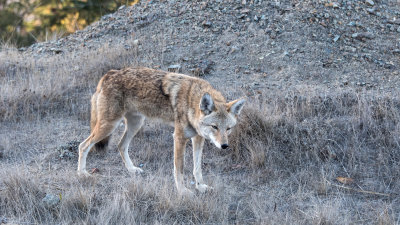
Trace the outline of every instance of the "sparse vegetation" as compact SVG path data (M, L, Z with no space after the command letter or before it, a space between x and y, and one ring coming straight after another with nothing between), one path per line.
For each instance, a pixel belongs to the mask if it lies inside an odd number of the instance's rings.
M104 47L98 54L91 53L77 57L72 53L64 57L27 61L23 65L17 52L2 53L1 99L2 118L1 137L2 157L0 187L0 215L12 223L65 224L77 223L94 224L162 224L185 223L208 224L247 224L251 223L296 224L330 224L373 223L392 224L398 222L399 164L399 98L395 95L386 95L371 91L358 91L351 89L322 90L317 88L301 87L294 91L283 91L279 93L264 92L251 97L238 125L231 136L231 151L218 150L210 145L206 146L203 166L206 181L215 188L213 192L196 196L190 199L177 196L172 177L172 129L160 124L148 123L132 142L131 153L134 161L144 165L145 175L131 176L125 170L118 154L114 149L119 135L115 135L110 149L104 158L100 153L90 154L89 166L99 168L100 173L88 179L79 178L75 175L76 157L60 158L57 147L73 140L81 140L88 134L89 98L99 78L107 69L135 64L135 50L124 50ZM60 204L50 209L42 201L47 192L60 196ZM191 181L191 155L189 146L186 157L186 177ZM336 182L338 176L354 178L354 183L346 185ZM371 193L359 192L354 190L372 191Z
M210 16L218 7L217 2L209 1L205 4L190 2L191 12L182 8L187 2L179 1L172 8L165 0L159 12L161 2L145 2L141 8L121 10L115 17L109 16L85 30L61 41L38 44L23 52L6 47L0 53L0 223L19 224L400 224L400 218L400 96L400 91L390 87L397 83L398 46L393 46L395 31L386 31L371 25L381 17L366 18L371 7L356 1L348 1L337 8L314 1L304 1L294 6L288 1L261 2L265 18L253 23L255 17L241 7L242 3L225 2L221 3L233 19L239 20L225 31L226 22L217 16L209 24L197 9L205 9ZM177 196L173 176L173 128L148 120L131 143L130 153L135 165L140 165L145 172L140 175L131 175L126 171L116 146L123 130L122 124L114 134L108 152L93 152L89 153L88 168L97 168L91 178L81 178L76 175L77 159L77 146L89 133L89 101L100 77L108 70L139 65L165 69L168 65L181 62L183 72L188 73L206 59L212 59L215 64L205 77L230 100L246 94L248 99L237 126L230 137L230 150L219 150L206 142L203 158L204 181L215 189L211 192L203 194L197 193L192 199ZM374 41L354 40L348 30L359 32L361 25L346 25L357 17L352 10L362 13L363 25L381 31ZM186 186L193 190L191 144L186 151L185 177ZM337 25L345 32L336 42L332 41L330 23L335 13L340 14ZM389 15L393 2L380 0L385 8L378 12ZM60 198L54 207L44 201L46 194ZM391 63L396 67L385 68L367 54ZM191 14L186 22L177 26L181 13ZM363 84L363 76L366 72L374 85ZM313 15L302 21L298 15ZM313 9L327 10L329 16ZM383 46L391 46L396 49L386 51ZM197 21L198 27L194 30L192 21ZM388 24L398 27L396 20ZM306 25L305 34L298 33ZM259 9L254 4L249 9ZM237 4L229 9L228 4ZM166 27L168 23L176 26Z

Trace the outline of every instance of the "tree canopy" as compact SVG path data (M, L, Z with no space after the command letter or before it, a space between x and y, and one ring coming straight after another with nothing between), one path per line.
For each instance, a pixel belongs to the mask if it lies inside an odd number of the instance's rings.
M18 47L30 45L38 41L43 41L62 36L83 28L93 22L97 20L102 16L114 11L123 5L133 5L140 0L22 0L18 1L12 0L0 0L0 42L15 45Z

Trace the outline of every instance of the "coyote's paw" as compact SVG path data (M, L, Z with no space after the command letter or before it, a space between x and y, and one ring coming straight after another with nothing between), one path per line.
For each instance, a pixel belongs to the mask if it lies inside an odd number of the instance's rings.
M78 176L85 177L90 177L91 175L85 170L78 170L77 172Z
M213 190L213 188L205 184L198 184L200 185L196 185L196 189L200 192L203 193L207 192L205 191Z
M127 168L129 172L134 174L137 173L142 173L143 171L143 170L137 167L129 167L131 168Z

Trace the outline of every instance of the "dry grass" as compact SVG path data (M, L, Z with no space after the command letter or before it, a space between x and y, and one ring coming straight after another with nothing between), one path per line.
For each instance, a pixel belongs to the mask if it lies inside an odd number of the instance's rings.
M371 91L347 89L324 90L317 87L299 86L287 91L276 93L266 92L250 98L238 125L231 136L232 151L216 150L211 144L206 145L203 168L206 181L215 188L212 193L198 194L192 198L181 198L176 194L172 174L172 129L156 123L147 123L132 142L130 154L136 164L144 164L145 175L132 176L127 173L115 148L122 128L113 137L110 150L103 156L96 154L89 155L88 167L98 167L101 172L88 179L78 178L75 174L77 159L75 151L70 158L60 158L59 147L70 141L82 141L88 134L89 98L100 76L108 69L137 64L135 47L126 51L123 46L106 47L80 55L72 53L37 59L24 58L16 52L0 53L0 112L2 124L0 128L0 219L6 217L10 223L59 224L278 224L399 224L400 160L399 142L400 134L400 100L398 93L388 95ZM188 187L192 188L192 162L189 145L186 157L185 173ZM41 201L48 192L61 198L56 207L49 207ZM356 181L352 184L342 185L352 189L343 189L335 180L337 176L351 177ZM363 190L389 194L389 197L350 190Z
M137 52L137 48L131 40L124 44L110 47L106 45L99 49L86 51L83 53L68 53L56 54L48 56L25 57L16 50L11 50L0 52L0 120L15 120L22 117L23 118L36 119L60 111L67 112L71 115L86 110L87 97L96 85L99 78L107 71L113 68L122 68L135 63Z

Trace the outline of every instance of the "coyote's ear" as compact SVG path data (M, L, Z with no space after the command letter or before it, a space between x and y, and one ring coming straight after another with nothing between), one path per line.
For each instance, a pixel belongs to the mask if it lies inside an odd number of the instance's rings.
M240 113L243 107L246 100L244 98L240 98L240 99L235 100L228 103L227 104L227 108L228 112L232 113L233 115L238 116Z
M206 115L210 114L215 108L214 102L211 96L207 93L205 93L202 97L201 101L200 102L200 110Z

